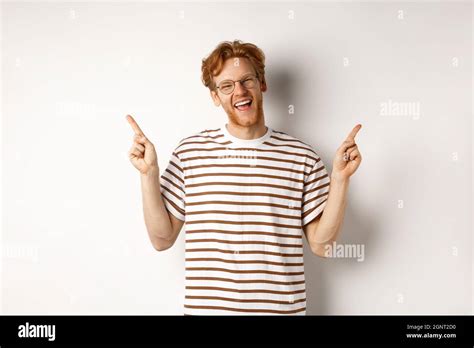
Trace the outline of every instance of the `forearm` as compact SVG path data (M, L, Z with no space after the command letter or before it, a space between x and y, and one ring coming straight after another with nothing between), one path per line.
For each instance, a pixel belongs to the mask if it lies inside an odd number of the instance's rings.
M153 245L162 245L170 242L173 236L172 227L168 213L168 212L164 204L160 189L160 179L159 170L157 167L146 174L142 174L141 178L142 200L145 224L151 241Z
M349 183L349 178L345 179L341 179L331 176L330 187L327 202L319 222L314 230L309 232L309 240L312 250L323 250L326 245L331 244L337 239L343 222L347 198L347 194Z

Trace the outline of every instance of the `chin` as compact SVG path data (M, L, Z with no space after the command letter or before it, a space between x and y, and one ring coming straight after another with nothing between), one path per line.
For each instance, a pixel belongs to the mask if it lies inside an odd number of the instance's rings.
M236 112L232 112L229 116L230 119L232 123L236 124L243 127L249 127L254 125L257 124L260 118L257 112L255 112L249 115L240 115Z
M255 118L243 117L231 117L231 119L232 123L236 124L242 127L248 127L252 126L257 123L257 120Z

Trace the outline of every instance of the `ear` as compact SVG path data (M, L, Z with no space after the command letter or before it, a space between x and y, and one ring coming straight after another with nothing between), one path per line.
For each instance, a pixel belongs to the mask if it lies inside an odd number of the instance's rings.
M220 106L221 102L219 97L217 93L214 91L210 91L211 96L216 107Z
M264 76L261 82L261 91L263 92L267 91L267 86L266 81Z

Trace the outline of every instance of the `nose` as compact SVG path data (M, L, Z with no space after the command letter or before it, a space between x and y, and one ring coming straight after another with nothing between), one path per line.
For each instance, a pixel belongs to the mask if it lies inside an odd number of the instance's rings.
M240 81L237 81L236 83L235 81L234 94L243 94L247 92L247 90L242 84Z

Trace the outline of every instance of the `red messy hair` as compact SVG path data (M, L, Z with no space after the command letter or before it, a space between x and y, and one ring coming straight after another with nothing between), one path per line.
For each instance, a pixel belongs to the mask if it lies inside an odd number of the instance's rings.
M255 70L257 75L261 82L265 82L265 56L262 50L252 43L244 43L240 40L235 40L233 41L226 41L222 42L212 51L210 55L203 59L201 68L202 74L201 78L204 85L212 91L216 89L213 77L219 75L222 70L225 61L229 58L247 58Z

